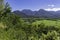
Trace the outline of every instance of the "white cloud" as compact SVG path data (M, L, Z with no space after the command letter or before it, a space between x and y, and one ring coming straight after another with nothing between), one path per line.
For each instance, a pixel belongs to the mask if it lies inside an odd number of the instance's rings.
M54 7L56 5L53 4L51 5L47 5L50 7Z
M43 10L52 11L56 11L60 10L60 8L48 8Z

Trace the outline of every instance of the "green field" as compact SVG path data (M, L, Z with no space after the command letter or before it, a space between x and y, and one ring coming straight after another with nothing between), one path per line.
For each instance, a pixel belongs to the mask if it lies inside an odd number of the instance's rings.
M31 24L36 24L37 25L42 23L46 26L60 26L60 20L55 21L49 20L41 20L39 21L34 22Z

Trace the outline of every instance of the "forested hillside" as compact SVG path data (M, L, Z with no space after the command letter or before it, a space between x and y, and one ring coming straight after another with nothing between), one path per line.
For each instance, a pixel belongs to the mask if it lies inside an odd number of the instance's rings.
M12 12L15 13L13 14L20 15L20 17L25 18L31 18L31 17L35 18L39 18L52 19L60 19L60 10L58 11L47 11L43 9L41 9L37 11L33 11L29 9L23 9L22 11L16 10Z
M8 3L6 3L4 7L5 8L1 10L0 13L0 40L60 40L60 20L56 20L54 19L55 20L49 19L51 20L45 19L35 19L34 17L32 18L33 17L24 19L21 17L20 17L19 13L18 15L13 12L10 11L12 10ZM21 13L21 12L20 11L20 13ZM24 15L24 14L23 13L23 15ZM27 17L27 16L26 15L26 17Z

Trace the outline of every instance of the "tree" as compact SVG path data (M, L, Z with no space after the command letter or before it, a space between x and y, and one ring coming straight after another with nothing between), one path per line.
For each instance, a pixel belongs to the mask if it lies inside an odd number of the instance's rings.
M4 9L4 0L0 0L0 11Z
M11 8L8 2L7 2L4 9L6 13L11 13Z
M59 40L60 39L57 32L55 31L51 31L53 32L48 32L46 36L46 34L42 34L41 38L39 39L42 40Z

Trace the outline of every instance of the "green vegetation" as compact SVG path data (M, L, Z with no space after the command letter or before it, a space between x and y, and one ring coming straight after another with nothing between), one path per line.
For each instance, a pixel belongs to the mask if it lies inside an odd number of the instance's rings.
M0 0L0 12L4 7L4 0Z
M42 20L40 19L38 20L30 18L31 19L24 19L19 16L14 14L14 13L11 12L11 9L8 3L7 3L4 9L4 11L3 9L0 13L0 40L60 40L60 27L59 23L60 25L60 20Z
M51 20L41 20L39 21L34 22L31 24L37 24L37 25L42 23L46 26L60 26L60 20L55 21Z

